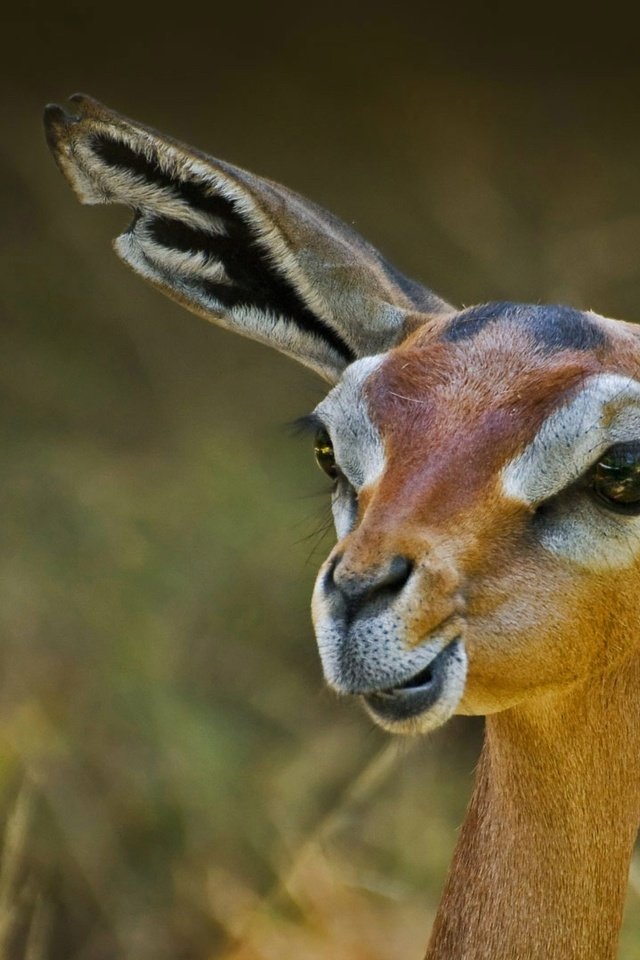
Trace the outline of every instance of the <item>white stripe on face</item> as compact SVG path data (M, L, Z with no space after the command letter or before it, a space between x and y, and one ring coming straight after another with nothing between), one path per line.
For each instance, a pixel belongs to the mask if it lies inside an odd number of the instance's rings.
M545 421L534 438L524 451L503 469L503 487L507 496L531 505L535 505L553 496L576 480L612 444L640 439L640 383L632 379L613 374L602 374L588 379L584 388L565 405L552 413Z
M630 566L640 554L640 517L617 514L599 503L588 489L570 488L613 444L640 440L640 384L631 378L613 374L603 374L589 378L582 389L546 419L534 438L522 453L505 466L502 473L503 490L506 496L535 508L544 502L550 507L538 530L539 540L548 550L594 570Z
M356 491L366 485L375 483L382 473L384 465L384 446L378 430L371 420L363 394L363 385L368 378L383 362L384 354L364 358L353 363L347 368L340 382L318 406L314 412L326 426L331 438L337 463Z

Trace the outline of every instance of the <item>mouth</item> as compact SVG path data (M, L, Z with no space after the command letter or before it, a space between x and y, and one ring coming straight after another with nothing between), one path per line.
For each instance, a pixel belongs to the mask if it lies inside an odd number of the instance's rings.
M425 732L443 724L454 711L463 693L466 676L467 657L461 637L457 637L440 651L428 666L397 686L367 694L362 698L369 713L378 724L393 732Z

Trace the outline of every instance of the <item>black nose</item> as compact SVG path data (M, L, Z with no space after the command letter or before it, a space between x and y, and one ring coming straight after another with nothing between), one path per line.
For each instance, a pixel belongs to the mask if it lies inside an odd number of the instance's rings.
M397 555L387 562L365 571L353 569L344 555L337 555L328 570L325 582L327 592L339 592L344 600L351 615L355 615L367 602L385 597L391 600L403 589L409 578L413 569L413 563L407 556Z

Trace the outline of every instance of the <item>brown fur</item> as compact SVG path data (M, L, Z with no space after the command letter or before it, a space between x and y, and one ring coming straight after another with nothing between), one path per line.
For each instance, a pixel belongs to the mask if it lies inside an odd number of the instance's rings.
M625 894L629 861L640 815L640 655L635 652L615 668L488 718L486 740L478 771L476 785L434 927L426 960L569 960L612 960L615 956Z

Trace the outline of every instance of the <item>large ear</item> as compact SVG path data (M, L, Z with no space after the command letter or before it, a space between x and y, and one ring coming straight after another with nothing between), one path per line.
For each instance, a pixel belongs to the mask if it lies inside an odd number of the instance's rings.
M82 203L124 203L136 212L129 229L114 241L117 254L143 277L189 309L225 327L278 348L334 383L348 364L359 357L383 352L401 340L416 322L415 313L435 314L452 309L434 294L398 273L374 248L338 219L283 187L208 156L119 115L84 95L75 95L71 115L55 104L45 109L47 139L60 168Z

